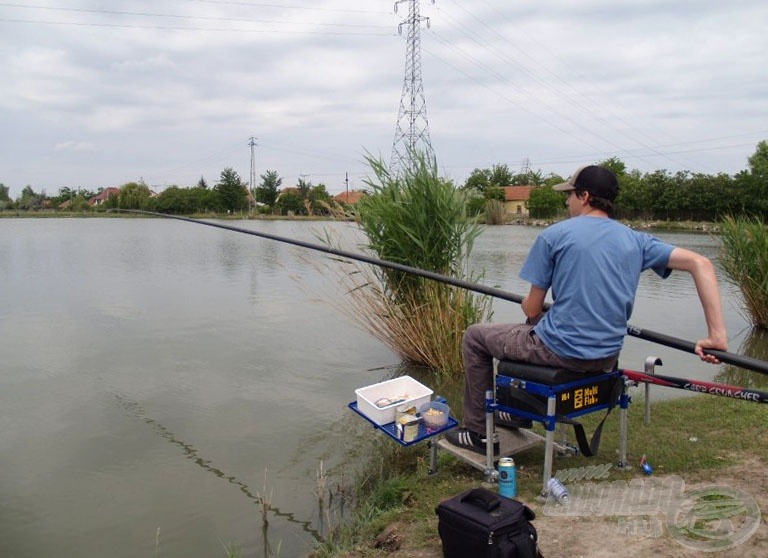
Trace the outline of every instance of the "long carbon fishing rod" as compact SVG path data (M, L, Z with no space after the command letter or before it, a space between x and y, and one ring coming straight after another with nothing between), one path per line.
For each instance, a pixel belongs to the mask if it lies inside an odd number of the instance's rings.
M620 369L622 374L631 380L638 382L689 391L696 393L701 393L760 403L768 403L768 393L748 388L692 379L687 379L647 373L626 369Z
M357 253L332 248L323 245L310 243L253 230L180 216L141 210L115 209L109 211L115 211L148 215L198 224L268 239L334 255L418 276L489 296L521 304L524 297L500 289L471 282L418 268ZM695 354L695 343L628 324L627 331L628 335L683 351ZM768 362L720 350L708 349L704 351L714 356L723 362L768 375Z

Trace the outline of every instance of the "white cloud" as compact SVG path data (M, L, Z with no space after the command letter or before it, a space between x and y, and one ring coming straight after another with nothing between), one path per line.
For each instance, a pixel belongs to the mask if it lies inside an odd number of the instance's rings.
M129 2L105 11L101 3L73 0L66 7L92 11L61 10L56 2L39 0L47 9L5 7L0 15L0 67L5 84L0 90L0 180L17 193L26 184L51 192L64 185L107 186L144 176L148 183L192 185L203 175L213 181L227 165L248 176L250 135L258 137L257 171L278 170L287 184L303 173L332 190L341 190L345 171L357 185L368 169L362 162L365 150L389 158L405 68L405 39L397 35L397 25L407 13L406 3L393 15L391 3L326 0L307 5L194 2L158 3L132 9ZM578 164L618 155L631 168L737 172L767 133L764 72L768 58L768 37L762 28L768 17L768 6L762 0L737 2L629 0L622 2L603 0L526 2L437 0L435 4L421 1L421 14L430 18L431 29L422 28L422 68L431 135L440 165L461 182L472 169L502 162L515 169L525 157L544 172L567 174Z
M57 152L75 151L78 152L92 152L97 150L96 146L92 142L86 141L68 141L59 143L54 146L54 151Z

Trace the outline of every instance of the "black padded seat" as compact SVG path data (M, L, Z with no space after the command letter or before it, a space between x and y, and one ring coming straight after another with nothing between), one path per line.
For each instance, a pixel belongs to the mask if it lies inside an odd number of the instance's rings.
M607 373L601 371L589 372L578 372L569 370L559 367L552 367L516 361L499 361L497 368L498 375L512 377L551 386L576 381L590 377L602 375Z

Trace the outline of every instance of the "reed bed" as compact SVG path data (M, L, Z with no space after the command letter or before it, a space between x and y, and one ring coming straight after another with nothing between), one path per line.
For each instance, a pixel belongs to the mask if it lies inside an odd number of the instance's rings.
M768 230L760 217L746 218L727 217L721 225L721 236L723 247L720 262L730 281L739 287L743 297L745 318L755 327L763 329L768 328Z
M490 299L447 285L398 271L354 262L334 260L327 268L344 288L344 297L334 299L338 308L354 322L389 346L407 363L426 366L440 373L459 376L463 373L460 338L471 323L491 319ZM467 217L465 199L452 184L438 176L435 161L416 154L413 167L394 177L380 160L368 158L375 177L366 181L371 194L360 201L355 211L355 218L368 239L367 249L378 258L466 280L478 280L468 273L468 258L474 241L481 229L477 223Z
M463 371L461 348L461 338L467 326L490 315L490 302L484 297L477 297L467 291L424 280L418 289L413 289L398 296L390 296L378 277L371 268L356 262L337 262L327 269L336 276L337 282L344 289L344 296L333 300L333 305L359 327L383 342L399 355L404 362L428 367L440 374L460 376Z
M369 157L368 162L375 176L364 181L372 194L361 199L355 210L357 221L367 236L369 249L383 259L443 274L460 277L467 273L467 258L481 229L478 224L467 216L464 196L450 182L439 177L435 160L420 154L413 154L413 166L404 170L401 175L393 176L382 161ZM420 278L394 270L380 269L388 297L405 298L419 291L424 283Z
M505 225L507 218L507 212L505 202L498 200L488 200L485 205L485 222L489 225Z

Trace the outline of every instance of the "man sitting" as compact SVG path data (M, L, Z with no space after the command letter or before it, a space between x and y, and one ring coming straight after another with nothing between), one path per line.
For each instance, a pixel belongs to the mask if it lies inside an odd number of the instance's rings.
M493 388L493 359L522 361L580 372L609 372L615 369L632 312L640 275L645 269L651 269L664 279L674 270L682 270L692 274L703 309L708 332L706 337L697 341L694 352L705 362L720 363L714 356L705 353L706 349L727 350L727 334L722 313L719 289L713 265L709 259L695 252L670 245L651 235L635 231L610 218L619 188L617 177L608 169L593 165L580 168L565 182L553 188L567 193L566 203L570 218L547 228L536 238L519 276L531 284L529 294L522 300L522 308L528 320L525 324L474 324L466 330L463 340L465 375L462 427L445 435L450 444L485 454L486 449L485 418L485 393ZM505 427L528 426L524 422L496 414L495 424ZM545 296L551 288L553 303L544 313Z

